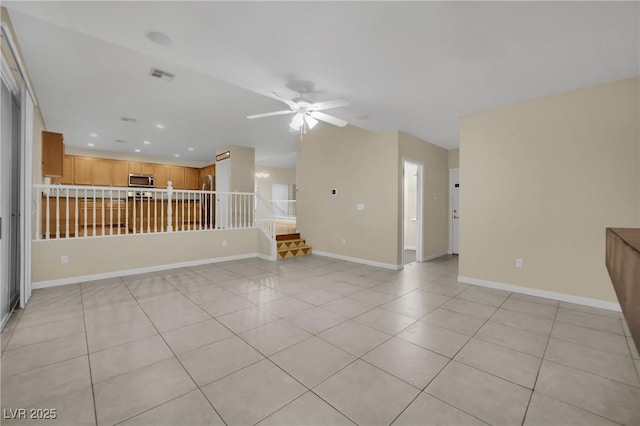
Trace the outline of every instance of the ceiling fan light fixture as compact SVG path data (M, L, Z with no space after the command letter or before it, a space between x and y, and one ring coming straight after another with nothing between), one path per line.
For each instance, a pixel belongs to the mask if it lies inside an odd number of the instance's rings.
M308 115L304 118L308 129L312 129L318 122L319 121Z
M289 126L293 129L297 131L298 130L303 126L304 122L304 117L301 113L297 113L293 118Z

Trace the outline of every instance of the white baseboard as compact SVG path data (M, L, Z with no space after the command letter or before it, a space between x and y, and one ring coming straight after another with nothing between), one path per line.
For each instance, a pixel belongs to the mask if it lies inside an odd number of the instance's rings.
M403 248L405 249L403 250L411 250L415 251L417 250L415 246L407 246Z
M255 257L265 260L271 261L275 261L276 259L272 256L271 256L264 254L260 253L256 253Z
M399 265L380 262L359 258L347 256L331 253L321 251L313 250L313 254L321 256L326 257L358 263L367 265L377 267L394 270L399 270L403 268L403 265Z
M603 309L614 311L621 312L621 308L619 303L578 296L538 289L502 283L470 277L462 276L458 276L457 279L459 282L491 288L550 299L593 307Z
M145 273L185 267L195 266L214 263L252 258L260 258L266 260L274 260L265 255L257 253L248 253L246 254L189 261L145 267L110 272L80 276L69 277L51 280L32 282L32 289L38 289L64 285L97 280Z
M424 262L439 258L448 254L450 254L446 252L442 252L436 254L424 257L423 256L422 262Z

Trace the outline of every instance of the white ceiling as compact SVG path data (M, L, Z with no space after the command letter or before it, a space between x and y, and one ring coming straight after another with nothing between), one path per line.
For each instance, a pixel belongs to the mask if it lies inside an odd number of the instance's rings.
M313 101L346 98L351 105L330 112L356 125L374 131L401 130L446 148L458 147L458 119L467 113L640 74L640 12L639 2L278 2L14 2L3 2L9 9L49 129L63 131L68 144L85 147L94 131L101 149L131 151L137 146L147 154L204 161L213 159L216 148L226 144L255 146L258 164L293 167L295 163L295 135L287 131L288 115L249 121L244 116L283 108L283 104L264 96L272 90L292 98L291 81L306 80L314 83ZM170 47L153 44L145 36L146 31L162 31L174 39ZM147 76L152 65L177 74L171 84ZM119 122L121 115L138 118L136 125ZM162 132L154 127L156 121L167 125ZM115 139L127 139L129 144L116 144ZM153 142L143 147L144 138Z

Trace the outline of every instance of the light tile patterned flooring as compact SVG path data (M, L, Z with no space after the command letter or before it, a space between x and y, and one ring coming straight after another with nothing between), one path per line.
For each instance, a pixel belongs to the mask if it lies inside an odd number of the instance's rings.
M2 408L57 408L58 419L35 424L98 425L298 425L303 424L418 425L422 424L493 425L640 424L639 356L618 313L457 283L457 257L446 257L423 264L413 264L397 272L314 256L273 262L251 259L37 290L25 310L16 312L2 333ZM4 420L3 425L29 422Z

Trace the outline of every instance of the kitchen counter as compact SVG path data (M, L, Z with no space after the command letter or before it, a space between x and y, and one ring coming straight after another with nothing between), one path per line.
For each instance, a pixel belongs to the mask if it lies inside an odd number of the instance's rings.
M606 228L606 265L625 318L637 348L640 350L640 229L630 228Z

